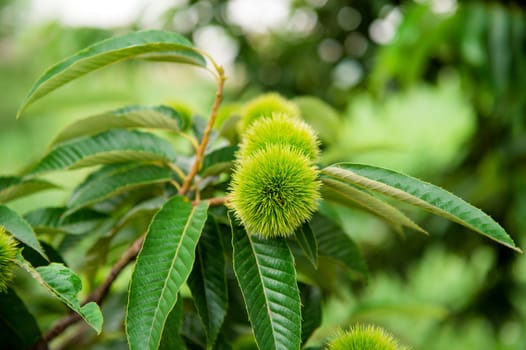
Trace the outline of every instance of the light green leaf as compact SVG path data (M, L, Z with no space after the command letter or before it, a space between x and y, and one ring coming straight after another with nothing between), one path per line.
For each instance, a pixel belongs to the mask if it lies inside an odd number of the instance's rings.
M20 215L8 207L4 205L0 205L0 225L5 227L5 229L13 235L17 239L36 251L43 257L47 260L48 259L34 232L32 228L27 221L23 219Z
M30 195L37 192L50 189L59 188L59 186L45 180L37 179L24 179L23 177L11 176L2 176L0 179L0 203L5 203L12 200L22 197Z
M398 231L402 232L401 226L405 226L426 234L428 233L399 210L387 203L371 195L352 185L332 179L333 178L321 177L323 185L321 190L322 196L326 199L332 200L344 205L350 206L357 204L361 207L380 217L393 225Z
M165 163L175 160L175 153L171 145L165 140L159 137L149 133L116 129L103 132L93 136L82 137L54 147L33 169L30 173L30 176L44 172L67 169L72 169L102 164L108 164L120 162L135 161L156 161Z
M516 251L522 252L515 244L511 238L502 227L489 216L482 211L449 192L439 187L415 178L390 170L368 165L348 163L339 163L321 170L324 174L388 196L415 206L458 223Z
M74 190L68 202L69 208L66 215L71 213L81 208L122 192L140 186L157 183L167 182L172 179L172 174L169 169L160 167L153 165L128 164L122 165L111 165L104 167L93 173L81 184Z
M263 239L253 235L248 235L243 228L232 225L233 233L232 242L234 271L243 294L249 317L259 349L264 350L296 350L300 348L301 340L301 319L300 298L297 283L293 257L285 240L281 239Z
M367 266L357 245L338 225L328 218L317 213L313 217L310 222L312 230L316 237L320 255L328 257L337 261L352 272L357 272L365 278L367 278L368 274Z
M67 207L46 207L44 208L39 208L25 214L24 218L33 228L38 233L58 233L79 234L83 234L91 231L105 219L109 217L105 214L91 209L81 209L70 215L65 214Z
M192 272L189 277L188 282L196 308L205 328L207 339L208 348L212 348L215 342L225 318L228 306L228 298L225 265L225 261L223 249L219 235L219 230L216 221L210 214L200 239L197 249L197 255Z
M316 269L318 262L318 245L315 236L309 223L307 222L300 227L296 230L294 236L296 240L302 249L305 255L313 265Z
M17 255L17 264L28 272L42 285L47 288L50 292L74 311L78 313L92 329L93 328L99 335L102 329L103 317L100 308L95 302L91 302L81 305L76 295L82 290L82 283L80 277L70 269L59 263L52 263L48 265L35 268L20 255Z
M316 97L308 96L301 96L293 99L292 101L299 107L302 118L314 128L324 143L333 144L339 140L341 131L341 121L338 112L332 107Z
M153 219L138 257L131 281L129 295L126 320L126 331L130 348L144 350L158 348L160 343L164 326L170 312L176 303L179 290L186 280L191 271L195 258L195 249L207 217L208 202L200 202L195 208L185 197L175 196L166 202Z
M213 151L205 155L203 161L203 165L200 172L203 177L220 174L221 173L230 170L235 159L235 154L239 148L236 144L233 146L227 146Z
M149 54L165 53L165 60L202 66L206 65L204 58L194 49L190 41L175 33L154 30L133 32L99 42L84 49L48 69L37 81L30 90L18 112L17 119L28 105L65 84L86 74L108 65L128 59L145 57Z
M55 139L52 144L61 143L79 137L96 134L110 129L127 128L138 128L136 127L167 129L167 130L178 131L184 129L186 121L177 111L169 107L161 105L153 107L145 106L129 106L89 117L84 119L79 120L63 129Z

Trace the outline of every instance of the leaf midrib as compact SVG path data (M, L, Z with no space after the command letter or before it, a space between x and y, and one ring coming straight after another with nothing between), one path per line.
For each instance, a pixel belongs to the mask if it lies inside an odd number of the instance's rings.
M460 217L448 212L441 208L429 202L399 188L387 184L381 181L368 178L357 173L349 169L343 169L337 166L329 166L321 171L330 177L335 176L340 176L366 189L369 184L373 190L401 201L418 207L445 218L468 228L518 252L522 253L521 249L509 243L497 239L486 232L474 226L469 222ZM482 216L489 216L483 212L479 208L472 207L480 212ZM439 187L439 189L453 196L455 196L448 191ZM463 202L471 206L470 204L459 198ZM422 181L425 184L436 186Z
M251 248L254 253L254 257L256 261L256 266L261 283L265 300L265 304L267 309L267 315L268 315L272 332L271 331L273 342L274 348L276 348L277 341L274 330L272 314L270 309L269 300L264 283L263 275L261 270L260 267L260 262L256 251L255 246L248 232L246 234L248 239L251 246Z
M192 206L192 209L184 227L180 240L168 271L168 277L170 277L171 273L172 272L179 253L180 248L182 245L183 239L187 233L189 226L195 212L196 208L195 206ZM152 320L148 333L147 342L149 344L152 338L152 334L154 326L154 323L157 318L157 314L159 309L160 301L163 300L164 295L166 288L167 282L171 278L166 278L162 289L161 294L156 305L155 311ZM160 336L155 348L156 350L160 344L161 338ZM174 306L177 301L178 296L176 295ZM164 330L164 323L163 328Z

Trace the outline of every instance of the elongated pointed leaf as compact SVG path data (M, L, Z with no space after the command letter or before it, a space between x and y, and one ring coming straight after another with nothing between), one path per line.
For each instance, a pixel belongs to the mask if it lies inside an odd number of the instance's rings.
M300 227L296 230L295 235L296 240L302 249L305 255L311 262L316 269L318 262L318 245L315 236L309 223L307 222Z
M190 287L196 308L205 328L207 339L208 348L212 348L215 342L226 315L228 304L227 286L224 255L217 224L213 217L209 216L199 242L195 264L188 280L188 286Z
M24 219L32 226L36 233L57 233L82 234L91 231L104 220L108 218L106 214L90 209L81 209L70 215L65 215L67 208L65 207L48 207L36 209L24 215Z
M0 205L0 225L6 227L4 228L20 241L36 251L43 257L47 260L48 259L37 238L31 226L17 213L8 207L4 205Z
M79 120L68 126L60 132L53 142L55 144L67 141L79 137L96 134L110 129L127 128L138 128L136 127L167 129L174 131L184 130L186 121L177 111L169 107L161 105L153 107L143 106L129 106L89 117L84 119Z
M368 165L348 163L341 163L325 168L322 172L327 175L388 196L415 206L465 226L497 242L517 251L521 251L502 227L489 216L482 211L449 192L439 187L415 178L390 170Z
M17 118L29 104L67 83L86 74L108 65L125 60L139 57L154 53L165 53L166 60L202 66L206 65L204 58L193 48L191 42L178 34L154 30L133 32L99 42L84 49L48 69L37 81L30 90L18 112Z
M18 256L18 264L28 272L42 285L52 294L81 316L91 328L93 328L99 335L102 329L103 318L100 307L92 301L82 306L77 298L77 294L82 290L82 283L80 277L70 269L59 263L52 263L48 265L35 268L19 254Z
M132 161L152 161L167 162L175 160L175 154L171 145L165 140L152 134L143 132L122 130L117 129L107 131L96 135L79 138L57 146L50 151L34 168L30 174L33 175L45 172L103 164Z
M133 188L149 184L167 182L172 179L172 174L169 169L151 165L124 164L126 165L114 166L110 165L97 171L91 175L81 184L74 191L68 202L69 209L67 213L71 213L83 207L105 199L114 195Z
M233 260L234 270L243 295L258 347L263 350L296 350L300 348L301 340L301 321L300 298L296 278L296 272L294 266L294 259L285 240L279 239L263 239L253 235L249 235L240 227L233 225Z
M175 196L165 203L153 219L138 257L131 281L126 320L126 330L130 348L144 350L158 348L165 323L170 312L176 303L179 290L190 274L195 258L195 249L207 217L208 202L202 202L194 207L185 197Z
M428 233L399 210L387 203L349 184L329 178L321 177L323 185L321 192L324 198L336 201L344 205L358 205L363 208L380 217L393 225L398 231L402 231L400 227L405 226L426 234Z
M36 321L33 316L26 307L21 299L16 294L13 290L8 289L4 292L0 293L0 343L4 349L28 349L36 343L40 337L41 333Z
M357 272L367 279L368 273L367 266L357 245L335 222L320 214L315 214L310 222L313 232L317 238L319 254L335 260L339 262L346 268L353 272Z
M11 176L4 176L0 178L0 203L5 203L12 200L22 197L27 196L40 191L51 189L58 188L59 186L45 180L37 179L24 179L23 177Z

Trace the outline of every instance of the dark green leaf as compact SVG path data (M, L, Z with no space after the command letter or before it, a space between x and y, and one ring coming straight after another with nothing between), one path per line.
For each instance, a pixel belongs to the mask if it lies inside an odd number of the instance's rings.
M54 147L34 168L30 174L34 175L39 173L74 168L78 168L102 164L108 164L120 162L135 161L156 161L165 163L175 160L175 154L171 145L165 140L152 134L143 132L122 130L117 129L108 131L92 136L82 137Z
M305 255L313 265L315 267L317 267L318 261L318 247L317 243L316 238L309 223L307 222L300 227L296 230L295 235L296 240L302 249Z
M243 228L233 225L233 238L232 236L234 270L243 295L258 347L263 350L295 350L300 348L301 338L301 319L300 298L296 278L296 272L294 266L294 259L285 240L281 239L263 239L253 235L248 235Z
M189 286L199 315L204 325L207 336L208 347L212 347L215 342L226 315L228 304L228 300L225 267L225 260L217 224L213 216L209 215L197 248L197 254L193 269L188 280L188 286Z
M47 288L50 292L74 311L76 312L99 334L102 329L103 318L99 306L92 301L82 306L77 298L77 294L82 290L82 283L80 277L71 270L62 264L54 263L44 266L34 268L23 257L19 255L17 260L19 265L32 275L40 284Z
M90 46L48 69L37 81L30 90L18 112L17 118L23 112L25 108L33 102L65 84L86 74L108 65L125 60L139 57L154 53L165 53L166 60L202 66L206 65L205 59L192 47L191 41L175 33L166 32L155 30L149 30L129 33L105 40Z
M196 313L192 312L185 312L183 316L183 320L181 328L181 335L185 340L188 345L188 348L193 349L206 349L206 335L201 321L199 317Z
M315 214L310 222L313 231L317 239L318 244L319 254L334 259L339 262L345 267L351 271L359 274L366 278L368 274L366 265L357 245L338 225L331 220L319 214Z
M6 289L8 290L0 294L0 343L3 349L27 349L34 345L40 337L40 330L35 319L28 310L22 301L12 289Z
M304 345L316 329L321 325L322 317L321 297L322 299L321 291L317 287L304 284L300 284L300 291L302 303L302 345Z
M178 131L184 129L186 121L177 111L169 107L161 105L152 107L146 106L129 106L79 120L70 125L60 132L53 142L53 144L61 143L79 137L96 134L110 129L127 128L137 128L137 127L166 129L174 131Z
M104 167L93 173L81 184L74 190L68 202L68 213L74 212L80 208L100 201L124 191L137 187L156 183L167 182L172 179L172 174L169 169L160 167L153 165L129 164L123 165L112 165Z
M67 207L47 207L34 210L24 215L24 217L30 225L34 228L35 232L44 233L54 233L83 234L92 230L104 220L109 217L107 215L91 209L86 208L77 211L69 216L65 214Z
M183 318L183 301L181 297L179 299L174 307L170 312L167 318L163 331L161 341L159 346L159 350L163 350L184 349L185 346L180 334L180 331Z
M51 189L58 188L59 186L45 180L37 179L25 179L21 177L11 176L4 176L0 178L0 203L5 203L12 200L22 197L27 196L40 191Z
M157 349L160 343L163 329L167 318L176 302L179 290L186 280L191 271L195 258L195 249L207 217L208 202L202 202L194 207L185 197L175 196L166 202L153 219L138 257L131 281L130 287L126 321L126 330L129 344L131 349Z
M27 221L23 219L20 215L8 207L4 205L0 205L0 225L5 227L6 230L10 232L13 236L31 248L36 251L43 257L47 260L48 259L39 242L33 230Z
M353 184L391 197L415 206L458 223L490 238L512 249L521 252L503 228L489 216L482 211L449 192L439 187L415 178L390 170L368 165L348 163L340 163L323 169L322 173Z
M26 250L24 246L21 253L25 260L27 260L33 267L44 266L49 264L49 262L54 262L63 264L67 265L61 255L54 247L47 243L42 240L40 243L44 251L49 259L49 261L45 259L38 253L32 249L27 249Z
M235 154L239 148L237 145L232 146L227 146L213 151L204 156L203 165L201 171L201 176L206 177L206 176L215 175L228 171L232 168L233 161L235 160Z
M116 230L123 227L133 220L138 218L145 217L152 217L164 204L168 199L164 196L158 196L156 197L150 198L138 204L126 212L120 219L116 226Z

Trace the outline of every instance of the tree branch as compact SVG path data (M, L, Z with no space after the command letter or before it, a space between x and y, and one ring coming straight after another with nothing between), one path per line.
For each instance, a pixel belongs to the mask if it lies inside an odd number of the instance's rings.
M218 83L218 87L216 93L216 97L214 102L209 120L206 127L204 131L203 138L196 152L195 160L191 169L178 192L179 195L185 195L188 191L190 187L193 180L202 166L203 159L204 157L204 153L208 144L211 132L216 119L217 115L218 108L222 100L224 82L226 78L225 78L224 74L223 69L214 62L213 63L218 73L217 79Z

